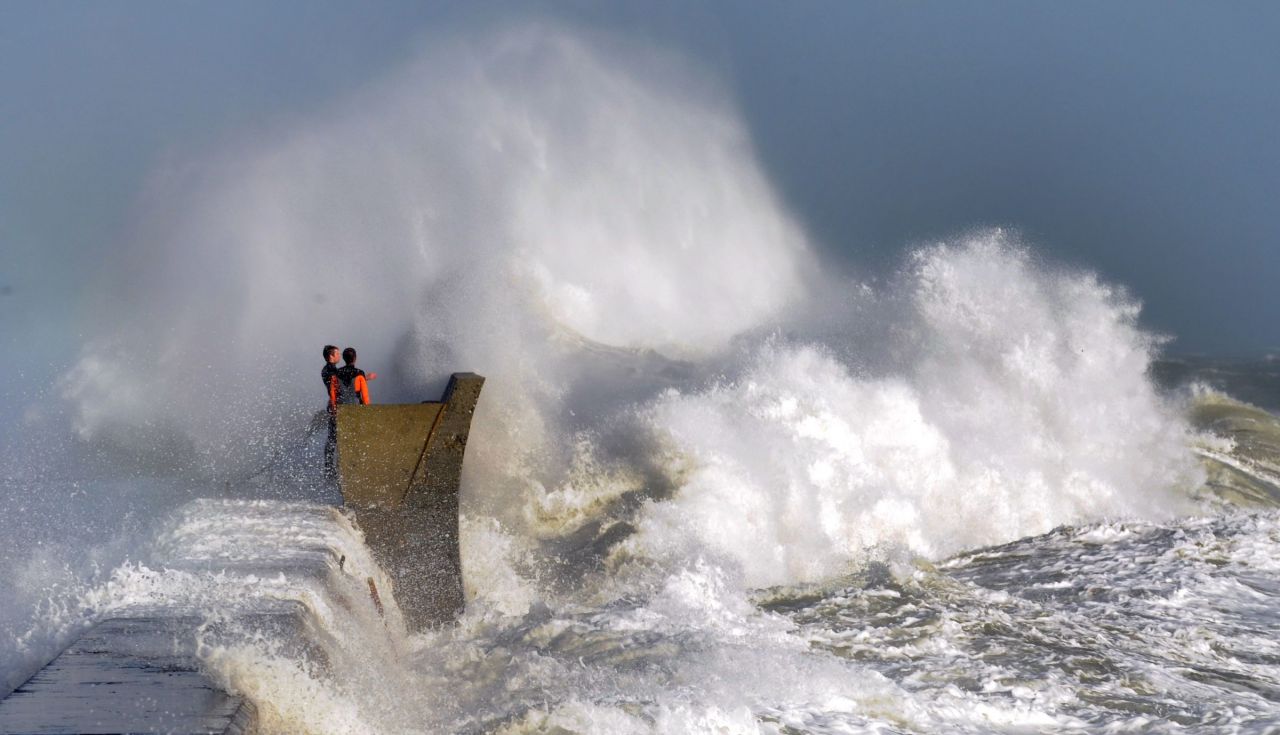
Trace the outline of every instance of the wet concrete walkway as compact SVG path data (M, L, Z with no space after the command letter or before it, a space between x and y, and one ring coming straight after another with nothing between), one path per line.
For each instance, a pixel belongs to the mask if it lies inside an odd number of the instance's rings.
M103 620L0 703L0 733L7 735L105 735L109 734L248 735L257 731L254 705L222 690L200 671L194 649L198 618L141 618Z

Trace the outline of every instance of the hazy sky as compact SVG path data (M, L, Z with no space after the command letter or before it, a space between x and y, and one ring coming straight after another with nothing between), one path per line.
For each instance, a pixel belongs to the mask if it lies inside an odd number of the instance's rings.
M37 361L67 360L78 346L79 294L128 232L145 176L161 161L316 111L401 64L429 37L524 17L547 17L640 37L694 58L725 80L738 101L767 173L819 247L855 274L888 267L905 247L981 225L1011 225L1052 258L1098 270L1145 301L1147 324L1179 337L1170 351L1254 354L1280 347L1275 284L1280 278L1280 42L1280 5L1273 3L658 3L478 4L270 2L15 3L0 0L0 302L6 312L0 343Z

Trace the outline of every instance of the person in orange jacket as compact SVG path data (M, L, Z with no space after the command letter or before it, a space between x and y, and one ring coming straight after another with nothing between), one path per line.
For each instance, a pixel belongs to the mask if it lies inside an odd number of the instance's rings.
M367 405L370 401L369 397L368 382L376 378L376 373L366 373L355 366L357 355L355 348L349 347L343 350L342 355L345 365L335 371L330 381L330 405L335 406L341 404L360 404Z

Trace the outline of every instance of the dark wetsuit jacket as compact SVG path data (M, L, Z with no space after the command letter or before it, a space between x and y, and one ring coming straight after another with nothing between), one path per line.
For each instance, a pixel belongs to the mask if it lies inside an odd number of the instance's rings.
M328 398L328 404L331 411L336 402L336 387L334 383L339 368L333 363L326 362L322 370L321 376Z
M331 388L330 394L332 404L369 404L369 396L366 373L353 365L348 364L336 370L330 382Z

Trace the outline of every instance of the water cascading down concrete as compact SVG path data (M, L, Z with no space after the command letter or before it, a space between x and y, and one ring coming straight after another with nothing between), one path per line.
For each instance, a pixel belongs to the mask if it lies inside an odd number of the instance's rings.
M394 596L411 631L453 622L464 607L459 541L459 486L468 435L484 378L471 373L454 373L440 401L415 404L341 405L337 413L338 466L340 491L377 560L392 579ZM242 696L224 690L205 673L198 649L202 629L208 637L207 620L193 616L102 619L0 703L0 732L63 735L94 733L176 733L208 735L251 735L258 730L257 709ZM307 628L304 605L293 604L284 612L262 614L238 623L286 638ZM374 603L381 608L381 595L370 578L369 587Z

